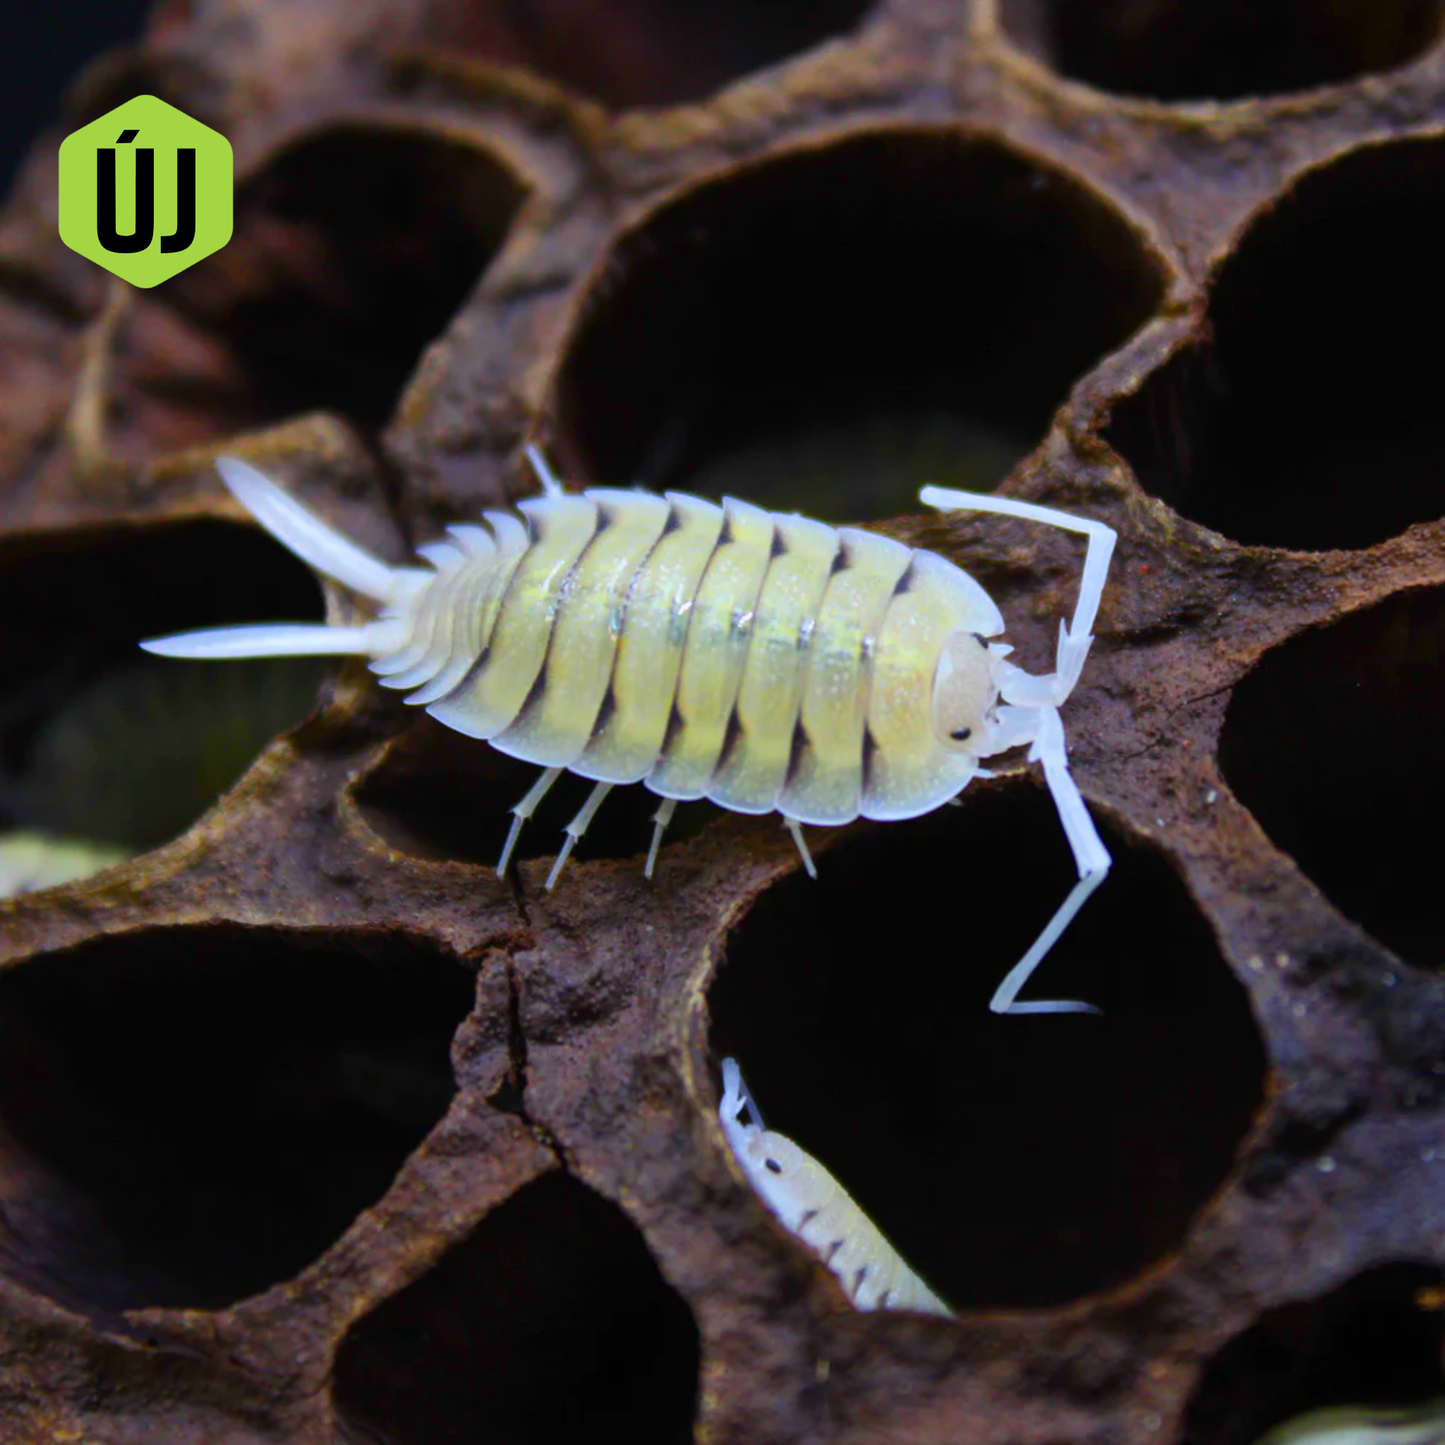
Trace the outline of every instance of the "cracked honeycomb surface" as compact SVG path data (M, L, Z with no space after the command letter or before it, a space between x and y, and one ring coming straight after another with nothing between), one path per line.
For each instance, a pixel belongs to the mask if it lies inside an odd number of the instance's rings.
M1044 669L1078 574L1078 543L1012 520L921 516L920 482L992 488L1109 520L1121 537L1091 659L1065 715L1076 773L1117 867L1048 964L1050 988L1098 1000L1106 1018L995 1019L985 998L1068 885L1068 856L1038 779L1017 763L927 820L813 833L823 879L807 882L777 821L692 809L644 882L648 797L616 795L553 894L541 890L572 796L532 823L514 880L489 868L527 771L389 700L349 663L276 712L277 678L214 696L214 723L252 763L215 806L194 784L117 868L0 905L0 1434L20 1442L551 1442L622 1422L636 1441L1241 1442L1314 1405L1440 1394L1445 1213L1445 980L1434 905L1445 688L1445 493L1435 453L1445 59L1438 3L964 0L732 7L725 39L699 7L376 0L368 6L166 3L141 46L93 66L35 149L0 222L0 594L6 607L0 803L6 827L30 825L46 778L74 775L76 718L117 799L168 785L126 741L150 717L116 688L129 638L214 621L318 613L315 585L249 529L210 464L235 450L386 557L529 489L518 447L541 440L579 481L671 486L869 525L957 560L999 601L1025 666ZM55 239L52 177L61 133L144 91L224 128L238 156L237 240L162 288L126 294ZM955 1322L859 1313L745 1187L714 1122L720 1057L736 1054L774 1124L827 1162L959 1312ZM68 834L101 831L82 806L64 815Z

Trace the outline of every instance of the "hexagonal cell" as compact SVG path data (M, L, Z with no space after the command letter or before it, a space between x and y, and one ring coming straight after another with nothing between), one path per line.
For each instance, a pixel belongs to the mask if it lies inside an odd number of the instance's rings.
M1147 488L1182 513L1238 541L1304 550L1366 546L1445 513L1445 493L1438 476L1438 395L1429 367L1419 366L1419 339L1445 323L1445 285L1431 241L1445 222L1445 144L1420 141L1369 148L1309 174L1253 225L1217 277L1209 307L1209 340L1178 354L1117 409L1107 434Z
M556 383L557 448L574 474L746 499L835 521L874 519L918 510L917 489L925 482L990 489L1035 445L1078 375L1133 333L1158 304L1163 280L1126 224L1082 185L994 144L920 129L868 135L739 169L662 207L621 240L592 291Z
M537 0L521 6L512 0L438 0L422 24L422 34L429 43L497 64L522 66L567 85L613 108L670 105L699 100L754 70L786 60L858 25L874 0L798 0L783 7L765 0L739 0L725 9L692 0Z
M407 943L219 926L163 929L99 940L0 973L0 1188L5 1226L0 1233L0 1270L21 1284L72 1305L108 1312L144 1306L220 1307L286 1279L321 1254L363 1209L383 1195L399 1167L445 1111L455 1089L448 1056L452 1034L473 1005L473 976L453 959Z
M1436 762L1445 748L1445 589L1407 594L1294 639L1267 655L1239 685L1228 706L1220 743L1220 768L1233 790L1278 846L1290 854L1338 908L1412 963L1445 966L1435 889L1439 886L1439 852L1422 841L1436 836L1445 804L1445 781Z
M1271 1310L1221 1351L1209 1365L1190 1404L1182 1437L1184 1445L1250 1445L1274 1424L1322 1407L1363 1404L1397 1408L1427 1401L1445 1394L1445 1315L1440 1306L1445 1275L1439 1267L1420 1262L1385 1265L1363 1273L1327 1295Z
M423 717L407 735L395 742L355 789L355 801L365 821L388 845L421 858L458 860L494 868L500 856L512 821L510 810L534 784L541 769L502 754L485 744ZM615 788L577 848L573 860L637 858L640 871L652 837L652 820L661 800L642 786ZM513 857L519 860L555 857L562 843L564 826L579 812L594 784L568 773L557 781L520 835ZM696 835L719 810L708 803L681 804L666 835L671 843Z
M0 650L0 830L22 830L98 844L129 854L157 845L179 834L225 790L271 738L309 713L328 665L321 659L284 659L222 665L151 658L136 646L142 638L190 627L267 618L317 619L323 610L313 574L255 529L209 521L11 539L0 545L0 611L9 621Z
M669 1445L691 1445L698 1393L699 1335L690 1310L664 1279L637 1230L616 1207L560 1170L527 1186L490 1214L470 1236L424 1276L353 1326L336 1361L334 1400L347 1437L396 1445L545 1445L601 1437Z
M234 236L227 246L138 301L120 336L128 387L114 407L117 443L124 451L127 431L137 432L153 450L180 446L321 408L339 413L365 432L382 427L424 348L443 332L500 246L524 194L519 180L490 155L455 140L361 126L328 130L293 145L237 191Z
M1441 0L1101 0L1001 0L1001 19L1006 32L1018 46L1063 75L1115 93L1169 101L1218 100L1299 90L1343 81L1403 66L1424 52L1441 33Z
M1032 996L1083 998L1103 1008L1104 1016L997 1017L987 1001L1073 881L1067 850L1046 795L1019 787L968 796L964 809L873 829L821 856L819 882L795 874L763 895L729 939L726 961L709 992L714 1052L737 1057L769 1127L793 1138L834 1172L912 1266L957 1309L1053 1305L1119 1284L1179 1247L1192 1219L1224 1182L1262 1098L1266 1057L1245 996L1178 879L1158 856L1103 831L1116 860L1113 872L1039 970Z

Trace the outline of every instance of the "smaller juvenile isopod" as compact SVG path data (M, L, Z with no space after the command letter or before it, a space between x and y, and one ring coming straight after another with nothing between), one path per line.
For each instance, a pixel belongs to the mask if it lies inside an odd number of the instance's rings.
M718 1114L723 1132L747 1179L784 1226L813 1250L838 1278L848 1297L859 1310L896 1309L952 1317L952 1311L912 1270L834 1176L824 1166L787 1137L766 1129L742 1080L738 1063L730 1057L722 1062L724 1090Z

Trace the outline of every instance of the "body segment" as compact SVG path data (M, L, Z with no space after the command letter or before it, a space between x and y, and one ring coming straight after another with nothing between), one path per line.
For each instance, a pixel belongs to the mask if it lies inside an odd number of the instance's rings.
M707 789L708 798L722 807L743 813L773 812L788 777L799 710L819 620L819 607L840 546L835 529L801 517L775 516L772 554L754 609L737 697L725 725L724 750Z
M885 614L912 559L911 550L890 538L844 527L838 531L840 565L832 572L819 607L804 684L793 764L779 802L784 812L804 823L835 825L853 820L863 807L865 729L878 634Z
M727 727L746 664L756 606L771 560L775 527L770 513L730 498L724 500L724 527L693 599L669 728L660 754L645 782L663 797L686 799L706 797L727 737Z
M606 493L599 490L585 496L598 509L594 531L561 585L542 671L520 716L492 741L505 752L545 766L572 767L590 744L610 686L619 641L627 619L629 595L642 564L660 538L670 510L663 498L640 493Z
M441 700L451 713L465 718L469 735L493 742L494 746L526 761L541 761L530 756L525 743L518 752L500 742L500 737L516 719L541 674L566 581L597 530L598 504L583 495L561 499L530 499L520 504L529 525L530 543L517 562L505 590L484 652L451 697ZM439 610L422 603L423 615Z
M618 783L640 782L656 765L666 737L697 589L719 541L724 519L721 507L683 494L667 494L670 511L667 528L640 567L631 586L611 679L612 708L597 724L588 747L575 770L590 778Z

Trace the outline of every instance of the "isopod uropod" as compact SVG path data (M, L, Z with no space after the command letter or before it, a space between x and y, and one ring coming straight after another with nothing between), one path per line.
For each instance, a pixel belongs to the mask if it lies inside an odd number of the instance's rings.
M352 654L367 657L384 686L404 690L442 723L545 770L518 805L498 870L505 870L522 825L564 769L597 782L572 823L546 885L550 888L611 787L640 781L662 798L645 872L650 878L661 839L678 801L703 798L742 813L781 812L810 874L814 871L800 825L838 826L859 817L898 821L933 811L985 773L980 760L1024 744L1041 764L1077 866L1079 879L1034 944L998 986L990 1008L1003 1013L1094 1011L1076 1001L1017 1001L1021 987L1111 864L1068 769L1059 710L1081 676L1116 534L1105 524L1007 498L925 487L920 500L942 510L973 509L1029 519L1085 535L1088 545L1073 623L1061 626L1054 673L1033 677L1008 661L1001 614L980 584L946 559L872 532L769 512L729 497L720 506L689 495L599 488L567 494L535 447L527 449L544 494L483 516L489 526L454 525L447 539L418 548L427 567L391 567L331 529L254 468L232 457L217 462L227 486L263 526L304 561L383 608L362 625L259 624L178 634L141 644L154 653L193 658Z
M827 1168L786 1137L766 1129L742 1080L738 1064L731 1058L722 1061L724 1090L719 1112L722 1130L748 1180L786 1227L819 1255L838 1278L849 1298L859 1310L901 1309L952 1317L951 1311L910 1268Z

